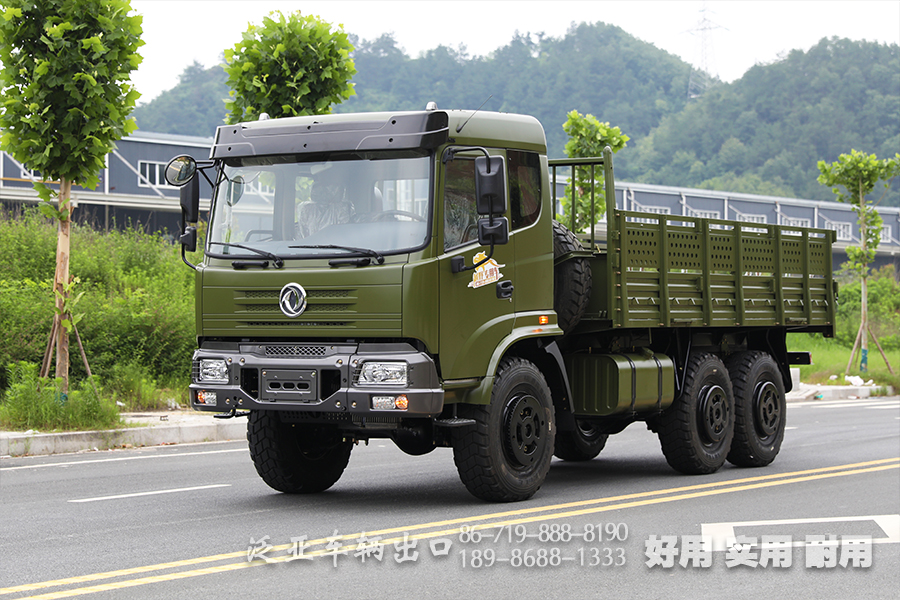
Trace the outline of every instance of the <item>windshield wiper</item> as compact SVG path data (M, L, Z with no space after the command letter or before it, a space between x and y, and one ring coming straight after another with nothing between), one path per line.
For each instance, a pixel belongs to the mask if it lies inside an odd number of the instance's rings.
M232 247L247 250L272 260L275 267L280 269L284 266L284 262L282 258L272 253L245 245L232 243L212 241L209 243L220 245L224 247Z
M358 253L374 258L375 262L378 264L383 264L385 259L380 253L374 250L340 245L335 245L330 244L326 245L294 245L288 246L289 248L308 249L335 249Z

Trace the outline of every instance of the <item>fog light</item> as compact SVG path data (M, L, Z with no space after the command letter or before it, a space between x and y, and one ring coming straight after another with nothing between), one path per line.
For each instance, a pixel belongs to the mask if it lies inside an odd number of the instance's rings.
M401 395L399 396L374 396L371 398L372 410L407 410L409 402L407 395Z
M206 405L217 405L217 395L216 391L201 390L197 392L196 403Z
M393 396L375 396L371 398L372 404L372 410L392 410L394 407L394 400L395 400Z

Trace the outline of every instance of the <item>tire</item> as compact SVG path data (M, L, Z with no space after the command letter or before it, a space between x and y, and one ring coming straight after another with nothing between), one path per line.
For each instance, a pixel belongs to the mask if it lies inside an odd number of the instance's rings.
M670 466L680 472L687 474L706 474L715 472L724 464L732 443L735 417L733 390L728 371L720 359L712 354L700 353L689 357L681 394L660 417L658 423L658 434L662 450Z
M556 431L554 456L566 461L587 461L593 459L603 450L609 436L601 432L598 426L587 421L576 420L575 431Z
M544 377L534 364L521 358L508 358L501 361L494 382L490 405L485 406L467 405L460 407L459 415L475 420L475 425L458 429L453 438L454 459L461 481L474 496L487 501L506 502L525 500L533 496L541 486L549 470L553 452L555 432L553 407L549 388Z
M347 465L353 447L351 442L345 442L336 429L322 426L282 423L276 411L253 410L248 417L248 439L251 458L259 475L267 485L278 491L286 493L316 493L326 490L338 481Z
M769 465L779 453L784 436L786 417L786 401L783 381L778 366L769 354L755 350L732 355L725 363L732 381L735 401L735 415L734 438L727 459L734 465L744 467L759 467Z
M573 258L554 266L554 309L557 314L559 326L566 332L572 329L582 318L587 308L591 293L592 281L589 260L585 258ZM552 221L553 237L554 259L558 259L568 253L577 250L582 250L582 245L576 236L564 226L556 221Z

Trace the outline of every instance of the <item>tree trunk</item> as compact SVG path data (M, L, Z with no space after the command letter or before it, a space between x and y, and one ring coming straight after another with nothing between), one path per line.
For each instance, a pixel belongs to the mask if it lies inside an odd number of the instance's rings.
M58 199L59 209L62 215L58 225L58 238L56 262L56 271L54 284L56 308L56 318L60 320L69 317L63 313L69 279L70 242L72 208L70 203L71 187L71 181L63 177L61 181ZM61 393L67 393L69 380L69 346L68 331L60 322L56 347L56 371L55 376L62 379Z
M868 314L867 291L867 280L868 270L867 259L868 255L867 242L867 213L863 191L862 180L859 184L860 204L860 234L862 250L863 264L863 271L861 281L861 323L860 327L861 335L861 349L860 372L864 373L868 372Z

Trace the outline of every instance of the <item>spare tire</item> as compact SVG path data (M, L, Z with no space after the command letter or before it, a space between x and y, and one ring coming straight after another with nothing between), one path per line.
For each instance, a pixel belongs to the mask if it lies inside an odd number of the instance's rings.
M555 266L554 273L554 309L558 316L559 326L566 332L570 331L582 318L586 310L590 298L592 283L589 258L578 257L569 259ZM571 252L584 249L576 236L563 225L557 221L553 221L553 243L555 260Z

